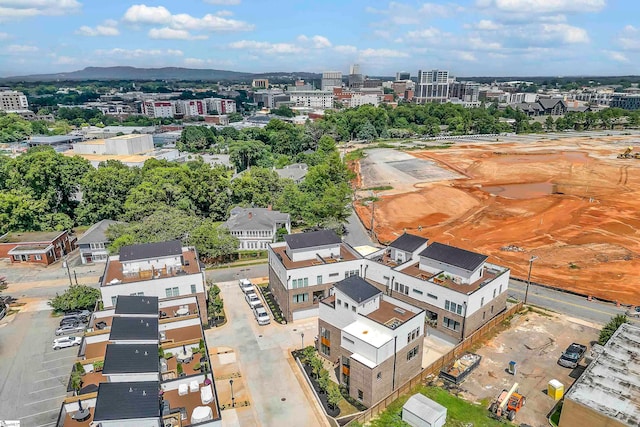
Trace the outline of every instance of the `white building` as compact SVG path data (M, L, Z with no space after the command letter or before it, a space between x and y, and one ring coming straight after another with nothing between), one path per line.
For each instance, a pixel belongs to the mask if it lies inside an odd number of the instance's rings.
M17 111L28 110L28 106L29 107L27 98L22 92L14 91L0 91L0 111L7 112L12 112Z
M365 257L361 256L332 232L327 230L317 232L285 236L285 242L269 244L269 286L277 300L286 318L292 320L317 315L317 302L327 296L327 291L338 281L349 276L358 275L388 294L406 302L417 305L426 311L426 320L430 327L446 336L458 340L470 334L506 308L506 300L510 269L487 263L487 256L439 243L431 243L425 238L404 233L387 247Z
M353 92L348 100L349 101L348 106L351 108L358 107L362 105L368 105L366 104L377 106L379 105L379 96L375 94L368 94L360 92Z
M207 105L207 109L211 112L212 111L216 111L219 115L223 115L232 113L236 112L236 103L234 100L221 98L208 98L206 101Z
M191 295L197 296L199 307L206 307L205 279L203 270L201 270L197 253L194 247L182 247L180 240L164 242L141 244L121 247L119 255L110 256L107 262L100 286L101 295L105 310L115 306L118 295L140 295L164 298ZM206 310L201 311L202 322L207 322Z
M321 90L326 91L331 90L335 87L342 87L342 71L326 71L322 73Z
M236 207L231 210L230 218L224 224L231 234L239 240L239 250L262 250L267 249L268 245L276 241L277 231L281 228L287 229L287 233L291 233L291 223L289 214L276 211L266 208L248 208Z
M417 83L414 99L416 103L434 102L439 103L445 103L449 97L449 72L445 70L430 70L426 71L418 70Z
M518 103L533 103L537 102L538 98L538 94L536 93L512 93L510 94L509 95L509 101L507 101L511 104Z
M105 219L92 225L77 241L77 245L79 248L82 264L93 263L99 263L106 262L109 256L108 249L110 242L106 234L108 227L118 222L116 221Z
M323 109L333 108L333 91L323 90L319 91L315 90L309 90L299 91L289 91L290 101L296 106Z
M142 114L154 118L173 118L176 114L176 105L175 101L163 101L145 100L141 105L142 110Z
M186 117L192 117L203 116L207 114L207 106L205 100L177 100L175 106L176 104L176 114L180 114Z

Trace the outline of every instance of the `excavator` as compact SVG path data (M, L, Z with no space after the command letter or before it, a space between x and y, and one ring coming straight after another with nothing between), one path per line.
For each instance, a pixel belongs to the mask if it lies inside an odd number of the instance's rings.
M627 149L622 153L617 156L617 158L622 159L630 159L634 158L636 159L640 159L640 152L632 153L633 149L633 147L627 147Z

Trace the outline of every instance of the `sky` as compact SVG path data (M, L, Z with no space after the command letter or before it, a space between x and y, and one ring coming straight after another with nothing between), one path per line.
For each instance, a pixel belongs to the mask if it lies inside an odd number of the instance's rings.
M393 75L398 71L409 71L414 77L419 69L445 69L457 76L548 76L640 74L640 0L462 0L458 1L300 0L137 0L0 0L0 76L36 74L71 71L90 66L113 66L210 68L248 72L295 71L319 72L336 69L347 75L350 63L358 63L365 75Z

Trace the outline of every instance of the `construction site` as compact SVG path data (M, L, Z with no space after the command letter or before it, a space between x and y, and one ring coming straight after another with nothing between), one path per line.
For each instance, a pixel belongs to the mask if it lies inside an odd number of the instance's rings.
M369 229L373 226L374 235L380 243L388 243L405 231L436 241L489 255L489 261L512 268L512 276L526 279L531 265L531 281L576 292L590 297L640 306L640 285L638 281L640 238L640 152L640 134L584 133L580 134L552 134L449 140L433 149L417 144L403 144L402 149L386 148L366 149L364 157L352 164L357 174L355 208L363 224Z

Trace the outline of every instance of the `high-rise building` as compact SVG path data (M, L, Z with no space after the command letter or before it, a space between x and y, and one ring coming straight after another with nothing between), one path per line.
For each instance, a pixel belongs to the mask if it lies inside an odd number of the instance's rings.
M364 82L364 78L361 73L359 64L354 64L350 66L349 81L349 89L359 89L363 87Z
M321 89L324 91L327 90L331 90L335 87L342 87L342 71L325 71L322 75Z
M207 109L211 112L211 111L215 111L220 115L224 114L228 114L236 112L236 104L234 100L219 98L210 98L206 100L207 105Z
M252 86L253 88L262 89L268 89L269 87L269 83L268 79L254 79L252 82Z
M449 95L449 72L444 70L430 70L426 71L418 70L417 85L415 95L415 99L416 103L423 103L428 102L443 103L447 102Z
M479 98L479 90L480 86L479 83L464 81L460 82L454 82L450 83L449 88L449 97L458 99L465 102L478 102Z
M175 101L161 101L147 100L142 103L142 114L154 118L173 118L176 113L176 105Z
M22 92L14 91L0 91L0 111L13 111L28 110L28 103L27 98Z
M181 114L187 117L201 116L206 115L207 111L206 100L180 100L176 102L176 113Z
M401 81L410 80L410 72L407 72L401 71L396 73L396 80L394 81Z

